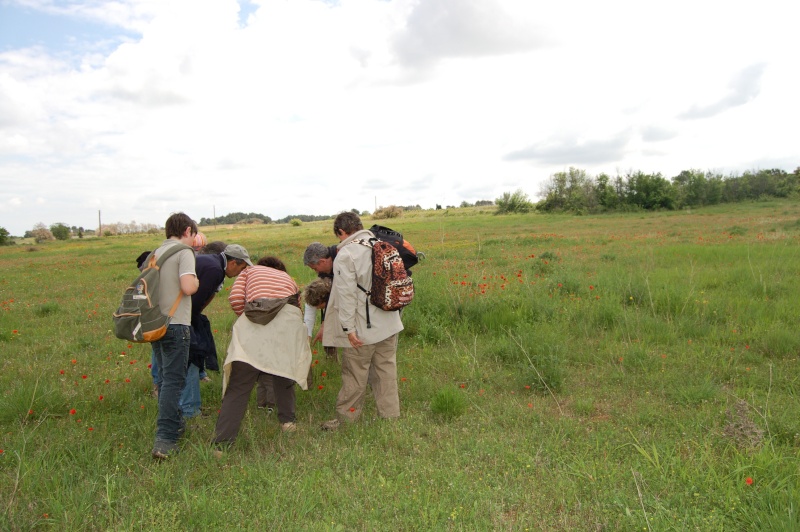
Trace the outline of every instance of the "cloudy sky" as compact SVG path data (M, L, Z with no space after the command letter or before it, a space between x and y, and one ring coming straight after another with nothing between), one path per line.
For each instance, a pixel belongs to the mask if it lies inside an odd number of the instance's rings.
M491 199L520 188L534 200L549 177L572 166L597 173L660 172L667 178L689 168L730 173L777 167L791 172L799 165L800 75L796 34L800 5L796 0L750 2L702 0L660 2L579 0L558 2L517 0L0 0L0 225L18 236L38 222L96 227L99 210L104 222L162 223L171 212L182 210L197 219L236 211L259 212L278 219L290 214L333 214L342 210L418 204L425 208Z

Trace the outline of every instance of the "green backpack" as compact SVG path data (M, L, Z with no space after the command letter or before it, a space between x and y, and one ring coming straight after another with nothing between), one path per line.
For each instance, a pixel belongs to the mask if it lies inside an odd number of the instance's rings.
M160 268L167 259L179 251L192 248L183 244L177 244L171 246L156 259L154 253L150 254L142 271L130 287L125 290L120 306L113 315L114 331L117 338L133 342L144 343L157 341L165 335L170 322L184 294L180 291L167 316L162 314L158 296L159 292Z

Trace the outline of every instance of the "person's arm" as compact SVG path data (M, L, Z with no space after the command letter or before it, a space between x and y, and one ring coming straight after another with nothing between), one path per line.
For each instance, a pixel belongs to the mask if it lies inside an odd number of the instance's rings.
M316 308L306 303L304 313L304 322L307 328L308 332L309 340L312 336L315 323L316 319Z
M355 263L351 254L347 249L340 249L335 264L335 283L339 305L337 310L340 322L347 335L351 345L356 348L364 344L358 337L356 330L356 322L357 306L359 302L359 294L364 293L357 287L357 273Z
M245 302L245 291L247 275L247 269L245 269L236 279L231 289L229 297L229 302L233 311L235 312L237 316L240 316L244 310Z
M194 274L185 274L180 276L180 284L181 290L185 295L190 296L194 294L198 290L199 286L199 282L197 278Z

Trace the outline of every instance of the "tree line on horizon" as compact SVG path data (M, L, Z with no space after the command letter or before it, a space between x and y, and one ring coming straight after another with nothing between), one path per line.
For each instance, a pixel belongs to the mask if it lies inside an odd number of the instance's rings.
M534 206L537 210L548 212L597 213L606 211L655 210L672 210L690 207L699 207L767 198L783 198L800 197L800 166L791 173L778 169L747 171L740 175L723 175L712 171L685 170L668 180L660 173L650 174L639 171L634 171L612 177L604 173L591 177L583 170L571 167L567 171L555 173L542 186L540 195L543 199Z

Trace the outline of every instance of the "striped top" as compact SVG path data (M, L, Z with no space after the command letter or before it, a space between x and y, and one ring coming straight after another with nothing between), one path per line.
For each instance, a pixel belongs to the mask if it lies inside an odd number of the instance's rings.
M272 268L259 265L248 267L239 274L230 291L229 300L232 309L238 316L242 314L246 302L264 298L280 299L291 296L299 292L299 288L293 279L285 272Z

